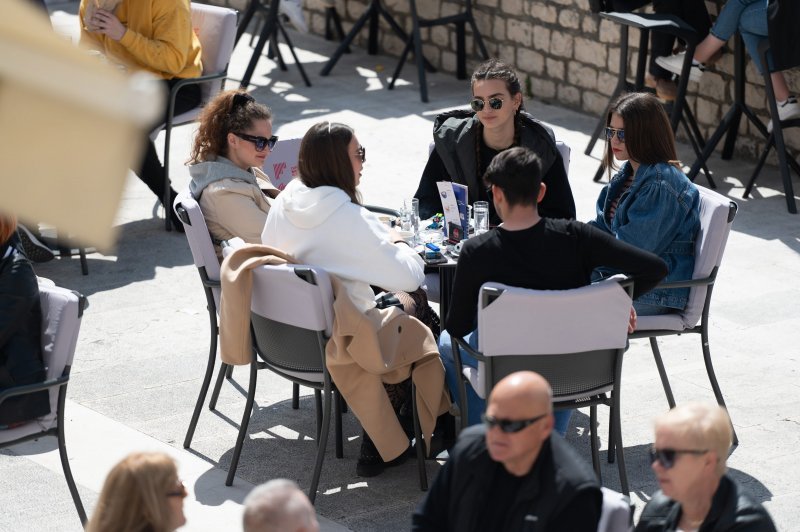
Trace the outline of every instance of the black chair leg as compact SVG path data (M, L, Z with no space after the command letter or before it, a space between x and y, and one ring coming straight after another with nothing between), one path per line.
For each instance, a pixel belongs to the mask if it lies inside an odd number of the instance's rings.
M190 447L202 407L205 401L212 377L216 360L217 341L216 318L215 313L210 315L212 329L210 337L210 345L207 366L205 374L194 410L185 438L183 445L185 449Z
M292 409L297 410L299 409L299 384L295 383L293 383L292 401L291 405Z
M608 442L607 460L609 464L614 464L616 457L616 453L617 443L615 437L613 422L614 424L613 416L609 416L609 420L608 435L609 433Z
M426 446L424 439L422 435L418 413L416 398L416 387L412 380L411 398L412 396L412 411L415 439L415 445L417 458L420 487L421 491L428 491L427 475L425 466Z
M658 345L656 337L651 337L650 340L651 347L660 378L665 392L670 409L674 408L676 404L674 398L666 371L663 362Z
M748 198L751 192L756 180L760 173L760 172L764 165L771 149L774 145L774 135L771 134L765 147L764 151L759 159L750 179L747 184L742 195L743 199Z
M598 482L602 484L602 474L600 465L599 452L597 410L596 404L590 407L590 426L589 430L592 461L593 467L597 477Z
M321 390L315 389L315 401L316 423L316 441L319 442L320 440L320 435L322 427L322 406L323 408L322 399L322 394Z
M231 463L226 480L225 485L230 486L232 485L242 448L247 432L254 402L254 398L257 380L257 365L254 353L253 359L250 365L250 380L248 390L248 394L238 436Z
M278 28L281 33L282 34L287 45L304 82L307 87L311 87L312 86L303 66L298 57L296 53L295 49L291 40L283 25L279 24ZM276 44L276 50L277 48L277 42Z
M86 526L87 516L83 505L70 467L66 449L64 429L64 401L61 396L66 396L62 391L66 388L62 387L59 399L58 424L58 429L57 436L59 453L61 464L69 490L80 519L82 526Z
M708 337L707 321L704 316L701 331L701 340L703 351L704 361L710 383L716 399L719 405L727 409L726 404L716 377L711 358ZM739 441L731 420L732 435L733 441L733 446L738 446Z
M333 395L334 401L335 429L335 455L337 459L343 458L343 438L342 415L342 404L343 402L341 396L338 391L334 391Z
M331 412L332 392L329 386L325 386L324 409L322 416L322 430L318 432L318 447L314 470L308 496L312 504L314 504L320 477L326 449L330 423Z
M88 264L86 256L86 251L84 247L79 247L79 253L82 275L88 275Z
M221 387L226 375L233 367L229 365L222 362L218 375L211 398L209 402L209 409L213 411L215 410Z
M619 401L616 400L611 403L617 405L611 407L610 415L612 420L612 424L614 437L613 438L616 442L616 451L621 488L623 494L630 496L629 486L624 458L624 448L622 443L621 430L621 422L619 408ZM611 393L617 394L619 390L615 390Z

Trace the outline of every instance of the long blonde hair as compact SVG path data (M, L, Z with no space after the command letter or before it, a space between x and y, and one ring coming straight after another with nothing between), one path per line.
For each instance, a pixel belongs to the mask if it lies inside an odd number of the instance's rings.
M172 458L161 452L139 452L128 455L109 472L99 497L96 509L86 528L86 532L172 532L171 517L167 494L173 488L178 479L176 465Z
M5 244L11 237L17 229L17 221L15 215L8 213L9 214L0 213L0 245Z

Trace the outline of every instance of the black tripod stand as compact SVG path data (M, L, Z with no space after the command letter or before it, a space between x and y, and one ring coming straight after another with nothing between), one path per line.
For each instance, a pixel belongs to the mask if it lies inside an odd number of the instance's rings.
M256 46L253 51L251 58L241 82L240 87L247 88L266 44L270 42L270 50L276 57L280 68L284 71L288 70L277 45L278 32L282 35L306 85L310 88L311 84L297 56L293 45L285 29L279 19L278 11L279 7L279 0L271 0L268 6L264 6L260 0L251 0L243 15L237 31L236 42L239 40L257 11L264 12L265 19Z
M331 71L343 54L349 51L349 46L357 35L369 20L368 49L368 54L373 55L377 54L378 50L378 40L379 18L382 16L396 34L404 43L408 41L408 36L382 4L381 0L371 0L366 10L356 22L350 31L321 71L320 75L327 76ZM428 61L423 58L426 70L435 71Z

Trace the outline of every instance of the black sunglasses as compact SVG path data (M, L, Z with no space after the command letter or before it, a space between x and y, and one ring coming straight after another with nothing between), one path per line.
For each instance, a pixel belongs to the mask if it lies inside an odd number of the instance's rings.
M242 133L235 132L233 134L242 139L254 143L256 151L261 152L268 147L271 151L278 141L278 137L274 135L268 138L260 136L255 136Z
M607 140L612 140L615 134L621 143L625 143L625 134L624 129L619 129L610 127L606 127L605 132Z
M357 150L357 154L360 158L362 165L366 160L365 147L361 146L359 146Z
M485 106L486 102L482 99L477 97L470 100L470 106L475 112L479 112L483 110ZM492 97L488 99L489 107L494 110L498 110L502 108L503 104L503 99L496 97Z
M503 433L517 433L549 415L548 412L530 419L524 420L515 420L499 419L485 414L481 416L484 424L486 425L487 429L497 426Z
M188 495L185 485L183 481L178 481L180 482L180 486L178 489L171 491L166 494L167 497L178 497L183 498Z
M659 449L651 448L649 453L651 459L651 463L658 461L661 466L665 469L670 469L675 465L675 461L678 455L685 454L703 455L709 451L707 450L687 450L665 449Z

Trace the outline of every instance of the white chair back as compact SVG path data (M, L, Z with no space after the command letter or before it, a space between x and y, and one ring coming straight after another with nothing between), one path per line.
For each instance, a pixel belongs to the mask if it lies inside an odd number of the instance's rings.
M623 494L605 487L601 487L603 498L601 517L598 525L597 532L626 532L632 529L632 525L630 499Z
M556 146L558 150L561 155L563 163L565 169L565 173L568 177L569 173L569 170L571 154L571 148L567 144L562 141L556 141Z
M233 51L236 33L236 27L237 15L235 10L227 8L197 3L191 3L192 26L200 41L202 48L203 75L208 75L221 73L226 71ZM204 103L210 100L221 88L221 83L205 83L201 85Z
M706 279L721 262L737 209L737 205L728 198L704 187L697 185L700 195L699 213L700 227L696 236L695 251L695 264L692 279ZM637 329L643 330L664 329L678 331L694 327L701 319L708 289L707 285L691 287L686 307L683 312L663 315L639 317Z
M552 370L550 375L543 367L539 370L550 382L554 392L554 400L569 400L584 396L590 389L594 394L610 388L614 372L613 357L589 356L590 364L596 363L597 367L583 366L567 378L560 369L561 365L575 363L562 359L553 358L554 355L597 353L624 349L627 344L627 329L632 299L615 278L571 290L536 290L513 287L493 282L482 284L478 311L479 351L486 357L541 357L541 364ZM489 387L513 367L521 369L528 364L521 358L517 361L506 359L501 362L494 362L491 372L484 362L479 362L476 368L466 367L463 371L478 395L484 398L488 393Z
M220 281L220 263L216 253L215 248L206 224L204 216L198 202L192 196L187 187L176 197L173 207L178 213L178 205L182 206L188 215L190 224L183 223L195 266L199 269L203 269L209 280ZM217 308L219 308L220 289L215 286L212 290Z

